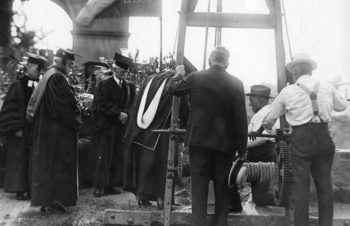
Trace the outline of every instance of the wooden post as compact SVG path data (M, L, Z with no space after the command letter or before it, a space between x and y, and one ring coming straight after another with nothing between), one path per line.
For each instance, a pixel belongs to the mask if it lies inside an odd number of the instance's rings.
M163 56L163 28L162 17L163 16L159 17L160 27L160 54L159 59L160 57L159 62L160 60L159 64L160 62L159 69L161 73L163 69L163 64L162 60Z
M209 29L207 24L206 28L205 33L204 51L203 66L203 71L206 68L207 54L208 37L208 35ZM207 11L209 14L210 10L211 0L208 0L208 6Z
M164 205L164 226L170 226L171 214L171 207L174 190L173 192L173 186L175 177L174 168L174 163L176 147L176 140L174 139L174 135L169 135L169 146L168 155L167 170L165 190ZM179 23L178 39L176 61L177 65L183 64L184 53L186 32L186 26L188 7L188 0L182 0ZM175 129L179 128L179 113L180 101L179 97L173 97L172 101L171 128L169 129Z
M277 72L277 82L278 92L280 92L282 88L286 87L286 83L285 62L285 54L282 29L282 20L281 7L280 0L275 0L275 27L274 31L275 37L276 60Z
M220 27L216 27L215 38L215 46L217 46L221 45L222 37L221 38L222 34L222 28ZM220 13L222 12L222 0L217 0L217 12Z
M283 36L282 20L281 7L280 0L275 0L275 8L274 12L275 20L275 27L274 31L275 37L276 61L277 71L277 83L278 93L286 86L285 55ZM283 129L288 127L288 124L285 118L285 116L281 116L283 117L280 117L280 128ZM285 214L288 218L289 214L289 205L285 206Z

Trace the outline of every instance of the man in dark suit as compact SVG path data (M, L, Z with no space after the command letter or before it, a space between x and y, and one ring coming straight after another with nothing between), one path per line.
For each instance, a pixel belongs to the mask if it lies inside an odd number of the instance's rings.
M215 210L214 225L218 225L223 226L227 225L230 192L226 183L226 176L232 160L237 151L240 158L245 158L247 139L247 118L245 104L245 96L242 82L237 78L231 75L225 71L229 63L229 51L224 47L218 46L212 52L209 59L210 69L192 73L183 78L183 66L178 66L178 74L171 80L170 87L170 92L176 96L184 95L188 94L190 102L190 112L186 139L185 143L189 146L190 154L190 164L192 187L192 215L193 225L198 226L206 226L208 187L210 179L214 180L215 198Z

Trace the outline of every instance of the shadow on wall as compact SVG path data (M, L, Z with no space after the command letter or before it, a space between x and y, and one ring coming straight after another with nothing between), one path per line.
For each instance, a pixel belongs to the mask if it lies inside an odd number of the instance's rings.
M350 141L349 137L350 135L350 102L348 102L348 106L346 110L342 112L333 112L332 116L332 120L329 124L330 133L332 137L335 144L336 148L341 149L350 149Z

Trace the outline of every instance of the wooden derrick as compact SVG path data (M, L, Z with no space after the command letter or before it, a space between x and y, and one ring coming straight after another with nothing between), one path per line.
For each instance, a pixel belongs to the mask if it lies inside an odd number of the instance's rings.
M215 27L220 29L216 32L221 34L221 28L240 28L263 29L274 29L275 35L275 41L278 89L279 91L286 85L285 66L285 56L283 40L281 7L280 0L265 0L270 13L262 15L258 14L224 13L201 13L193 12L193 1L187 0L182 0L179 23L177 50L176 61L178 65L183 64L186 33L186 26L209 27ZM173 185L175 177L174 156L176 149L176 136L184 132L183 130L179 130L179 107L180 101L178 97L173 97L172 106L171 129L157 132L169 133L169 143L168 164L163 211L151 211L147 212L137 211L106 210L106 224L127 225L162 225L166 226L175 225L190 225L190 212L172 212L171 207L173 192ZM229 215L229 221L235 225L289 225L289 217L281 215L271 216L255 216L254 215ZM216 43L221 43L219 39ZM288 215L287 210L284 215Z

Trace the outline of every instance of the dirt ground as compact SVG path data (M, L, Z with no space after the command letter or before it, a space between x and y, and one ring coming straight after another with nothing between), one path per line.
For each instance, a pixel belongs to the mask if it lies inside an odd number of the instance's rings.
M104 209L134 210L158 210L155 201L151 207L139 209L135 196L127 191L119 195L105 196L98 198L92 197L92 188L81 189L77 206L70 208L68 213L41 213L38 207L30 207L30 201L16 201L13 194L7 194L0 190L0 225L29 226L55 226L59 225L88 226L92 226L103 225L104 221ZM252 203L249 195L250 191L249 186L241 190L242 203L244 207L243 215L248 215L252 213L268 211L270 215L283 215L283 208L269 208L261 209L261 207L257 207ZM190 211L190 192L189 188L177 188L174 202L180 203L184 208ZM335 203L335 218L350 219L350 204L339 203ZM311 199L310 208L310 217L317 217L317 202ZM214 200L209 198L208 202L212 204Z

